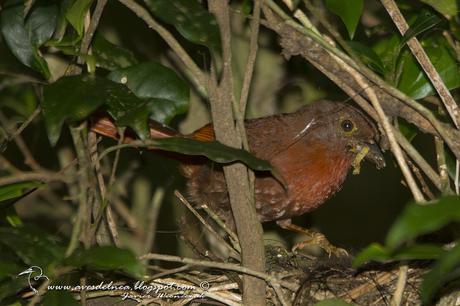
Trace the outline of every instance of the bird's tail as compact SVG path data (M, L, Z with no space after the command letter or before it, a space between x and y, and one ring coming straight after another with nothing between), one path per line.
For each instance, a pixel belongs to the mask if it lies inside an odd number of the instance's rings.
M90 127L91 131L104 136L117 140L120 138L119 131L112 118L107 114L97 114L91 118L91 122ZM155 139L183 136L179 132L160 123L152 120L149 121L150 138ZM125 143L129 143L136 138L135 134L129 131L125 132Z

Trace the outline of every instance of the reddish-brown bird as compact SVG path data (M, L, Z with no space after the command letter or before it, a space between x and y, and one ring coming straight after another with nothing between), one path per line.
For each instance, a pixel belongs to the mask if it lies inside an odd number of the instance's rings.
M250 150L256 157L269 161L283 179L285 187L280 181L265 173L256 173L255 188L255 203L258 216L261 222L276 221L281 227L303 232L299 227L290 224L291 218L308 212L318 207L340 189L350 169L358 158L367 153L365 158L374 162L379 169L385 165L383 157L377 145L380 141L380 136L376 127L362 112L347 104L322 100L303 107L296 112L246 120L245 124ZM232 228L234 223L222 169L200 159L196 162L191 156L190 163L182 164L182 171L187 179L187 186L190 199L198 205L205 203L210 207ZM117 131L112 121L105 117L99 117L92 125L92 131L117 139ZM182 135L155 122L150 122L151 138L158 138ZM214 140L213 126L209 124L188 135L183 136L204 141Z

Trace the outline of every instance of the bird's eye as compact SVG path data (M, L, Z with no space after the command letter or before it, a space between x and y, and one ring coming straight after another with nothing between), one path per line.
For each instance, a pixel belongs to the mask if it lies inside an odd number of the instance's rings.
M349 132L353 131L354 127L354 125L352 121L348 120L343 120L341 123L341 127L345 132Z

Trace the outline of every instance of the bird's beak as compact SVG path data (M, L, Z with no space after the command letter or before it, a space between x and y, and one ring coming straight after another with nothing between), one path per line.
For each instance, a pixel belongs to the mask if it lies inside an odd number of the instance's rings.
M369 150L364 158L374 163L375 164L377 169L381 169L385 167L386 165L384 157L382 152L378 145L374 143L367 143L366 145L369 149Z

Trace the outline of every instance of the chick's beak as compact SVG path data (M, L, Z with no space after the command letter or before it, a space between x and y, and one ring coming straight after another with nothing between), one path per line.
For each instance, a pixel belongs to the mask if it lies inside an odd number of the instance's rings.
M374 143L367 143L366 145L369 149L368 153L366 154L365 159L369 160L375 164L377 169L381 169L385 167L386 165L384 157L382 152L378 145Z

